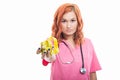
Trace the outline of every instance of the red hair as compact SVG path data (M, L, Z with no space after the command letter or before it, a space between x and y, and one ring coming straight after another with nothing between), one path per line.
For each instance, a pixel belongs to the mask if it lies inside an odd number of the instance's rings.
M61 5L57 10L54 15L54 21L52 27L52 37L53 35L56 39L57 37L58 42L61 42L62 39L66 39L63 37L62 30L62 25L60 23L62 18L65 13L72 11L74 11L76 15L78 24L77 29L74 35L74 39L75 43L76 44L80 45L78 44L82 43L84 35L83 34L82 30L83 26L83 22L80 11L79 7L75 4L68 3L64 3L66 4Z

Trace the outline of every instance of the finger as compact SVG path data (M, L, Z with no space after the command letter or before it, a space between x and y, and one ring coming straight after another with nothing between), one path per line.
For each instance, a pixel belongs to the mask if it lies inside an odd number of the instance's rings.
M47 52L46 56L49 57L50 57L50 49L48 49Z
M46 54L42 53L41 58L44 59L45 55Z
M36 54L39 54L41 52L41 48L38 48L36 52Z

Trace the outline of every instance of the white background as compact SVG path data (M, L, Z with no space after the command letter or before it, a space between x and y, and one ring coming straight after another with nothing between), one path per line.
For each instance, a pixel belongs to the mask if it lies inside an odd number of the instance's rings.
M50 74L50 65L46 66L47 67L42 66L41 61L41 56L36 54L36 51L39 46L40 42L48 37L51 33L51 29L53 18L54 13L60 4L67 2L72 2L77 4L80 8L82 15L84 23L84 31L85 37L87 37L91 39L93 43L99 60L102 67L102 70L97 72L98 80L120 80L119 74L120 68L119 70L120 65L119 60L120 60L119 56L120 52L120 36L119 38L120 17L119 0L55 0L52 1L48 0L42 0L44 1L38 0L1 0L0 3L0 80L49 80Z

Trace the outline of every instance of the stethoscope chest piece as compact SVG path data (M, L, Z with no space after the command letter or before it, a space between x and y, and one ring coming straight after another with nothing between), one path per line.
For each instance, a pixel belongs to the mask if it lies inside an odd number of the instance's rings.
M86 68L81 68L80 71L81 74L85 74L86 72Z

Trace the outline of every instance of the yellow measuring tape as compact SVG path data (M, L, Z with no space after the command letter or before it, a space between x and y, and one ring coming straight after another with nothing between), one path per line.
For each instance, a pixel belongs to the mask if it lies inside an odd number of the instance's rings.
M41 42L40 46L41 44L41 51L39 52L43 53L47 53L48 50L50 50L50 54L52 55L55 54L56 55L59 51L57 39L54 37L50 36L48 39L42 42Z

